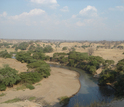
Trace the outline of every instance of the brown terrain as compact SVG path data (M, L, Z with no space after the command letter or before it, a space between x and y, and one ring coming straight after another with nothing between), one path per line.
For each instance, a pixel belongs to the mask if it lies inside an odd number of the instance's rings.
M59 102L59 98L63 96L67 96L69 97L76 93L79 90L80 86L78 78L78 74L76 72L60 68L51 67L51 76L50 76L46 79L44 79L38 83L33 85L35 86L35 89L33 90L25 89L16 91L18 86L14 86L14 88L9 88L5 91L4 92L0 92L0 94L4 93L7 95L0 97L0 103L1 103L8 100L16 98L21 98L26 100L23 100L23 101L11 104L4 104L6 103L0 104L0 107L24 107L40 107L45 103L52 105L56 105L57 107L61 106L57 103ZM88 47L84 49L81 46L83 45L92 47L94 50L93 54L91 55L102 57L107 60L114 60L116 65L119 60L124 59L124 54L122 54L124 51L124 49L120 49L116 48L111 49L115 44L115 43L112 42L111 44L105 42L105 43L100 42L96 43L84 42L62 42L64 43L56 42L51 43L45 42L37 42L37 44L39 44L41 46L51 45L54 50L52 53L47 53L45 54L51 57L52 57L54 53L59 52L63 52L68 53L71 49L73 47L75 48L77 52L88 52L89 47ZM8 58L6 59L0 58L0 66L1 68L4 64L8 64L11 67L19 71L20 72L26 72L28 68L26 67L26 63L22 63L14 59L10 59ZM110 104L112 107L123 107L124 105L123 101L118 101L120 102L114 102ZM13 40L1 40L1 43L4 42L14 43L23 42L23 40L19 41ZM25 99L33 96L37 98L35 100L33 103ZM14 52L14 49L12 48L0 48L0 51L2 51L6 49L9 52ZM124 43L116 42L117 47L118 46L124 46ZM101 73L102 69L100 68L97 72L97 74ZM97 46L105 46L105 48L97 48ZM67 47L68 49L64 51L62 49L63 47Z
M20 98L23 99L23 102L21 102L10 104L4 104L6 103L0 104L0 107L10 107L11 104L11 107L21 107L19 106L28 107L41 107L42 104L46 103L52 105L56 105L54 106L58 107L61 105L58 102L60 97L65 96L71 97L73 94L77 93L80 88L80 84L78 78L78 76L79 74L73 71L68 70L66 69L51 67L51 76L47 77L49 78L44 79L38 83L33 85L35 86L35 89L33 90L25 89L21 90L17 90L18 87L22 87L20 86L14 86L14 88L9 88L5 91L1 91L0 94L4 93L7 95L0 97L0 103L16 98ZM5 64L9 64L10 66L10 67L14 68L20 72L26 72L27 70L26 64L25 63L21 63L17 61L14 59L6 59L0 58L0 65ZM31 102L25 99L29 98L33 96L34 97L36 97L36 103L29 103Z

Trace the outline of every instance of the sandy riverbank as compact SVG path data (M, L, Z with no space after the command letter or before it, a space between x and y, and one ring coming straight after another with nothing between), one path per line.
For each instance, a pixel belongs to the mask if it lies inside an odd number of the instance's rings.
M33 96L37 98L35 98L36 103L44 104L42 103L45 102L46 102L52 105L55 105L55 107L59 107L60 105L58 104L59 100L60 97L65 96L71 97L73 94L77 93L80 88L80 85L78 77L79 74L77 72L68 70L66 69L59 68L53 67L51 67L51 76L50 76L47 78L42 80L42 81L36 84L40 84L38 85L34 84L35 88L34 90L24 89L26 90L18 90L17 92L16 88L7 89L6 91L0 92L0 94L2 93L6 93L6 95L1 97L0 98L0 103L11 99L18 98L28 98ZM22 106L27 107L35 107L33 106L28 106L29 102L26 103L24 100L22 104L22 102L14 103L11 106L13 105L13 107L18 107ZM0 107L10 107L10 105L8 104L0 104ZM39 105L35 106L38 107L39 107ZM27 106L23 106L26 105L27 103ZM34 105L36 104L31 104Z

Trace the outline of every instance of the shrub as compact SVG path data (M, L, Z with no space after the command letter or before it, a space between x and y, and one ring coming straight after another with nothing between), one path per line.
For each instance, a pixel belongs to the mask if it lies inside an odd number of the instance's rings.
M53 52L53 48L49 45L47 45L43 50L44 53L48 53Z
M39 67L35 70L42 75L42 76L46 78L46 77L50 76L50 67L45 64L43 65L40 66L42 67Z
M90 72L88 73L95 74L96 72L96 67L94 66L90 66L88 70Z
M45 58L45 54L40 52L36 52L33 54L33 58L38 60L39 59L44 60Z
M4 83L0 83L0 91L5 91L6 89L6 85Z
M72 59L73 60L69 60L68 66L74 67L74 60Z
M6 51L1 51L0 53L0 57L7 58L11 58L13 56L10 54L5 50Z
M28 84L25 86L31 90L35 89L36 88L32 85L30 84Z
M40 81L42 78L42 76L37 72L22 72L21 74L20 72L21 83L26 83L33 84Z
M43 52L43 47L38 46L39 47L35 47L37 48L33 51L36 52Z
M24 42L21 43L17 46L16 46L15 50L21 49L22 50L26 50L29 44L30 43Z
M4 103L13 103L21 101L21 99L19 98L13 98L15 99L5 101Z
M60 63L68 63L68 57L63 57L60 61Z
M27 67L30 68L37 68L41 66L43 64L49 65L44 61L40 60L39 61L27 64Z
M117 93L116 91L117 96L124 96L124 75L123 75L119 77L117 81L114 85L115 89L116 87Z
M63 47L62 50L67 50L67 47Z
M45 60L50 60L50 58L51 57L47 56L46 55Z
M0 74L4 77L1 82L1 83L6 85L7 86L12 86L16 83L20 81L20 78L18 74L17 75L18 71L16 71L16 70L11 68L7 65L5 65L4 68L0 69ZM3 85L2 84L2 86L3 86Z
M30 52L28 51L29 52L20 51L22 52L18 52L15 57L16 57L17 60L23 63L24 62L28 63L32 63L38 61L36 59L32 59L34 58L32 57Z
M65 96L60 98L60 102L58 102L64 106L67 105L70 99L68 98L70 97Z
M35 50L35 46L32 44L29 48L28 50L33 51Z
M98 81L100 85L101 84L105 85L107 83L111 83L115 81L117 74L117 72L113 71L105 73L102 75L101 76ZM105 72L105 71L104 70L104 72Z
M114 61L112 60L105 60L105 64L106 63L109 65L114 64Z

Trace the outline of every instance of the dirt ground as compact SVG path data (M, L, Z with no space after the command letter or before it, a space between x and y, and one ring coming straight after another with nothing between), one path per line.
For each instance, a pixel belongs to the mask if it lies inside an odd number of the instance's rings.
M79 74L76 72L65 69L59 68L51 67L51 76L47 77L49 78L44 79L38 83L36 83L40 85L36 85L35 83L35 89L33 90L26 89L24 90L18 90L17 92L16 88L10 88L5 91L1 92L0 91L0 95L2 93L6 93L6 95L1 97L0 98L0 103L4 102L11 99L18 98L34 96L38 99L42 99L40 101L40 103L44 101L52 105L55 105L55 107L59 107L60 105L58 104L59 100L60 97L65 96L71 97L73 94L77 93L80 88L80 85L78 77ZM0 104L0 107L10 107L10 105L8 104ZM33 106L24 106L27 107L35 107ZM16 107L21 107L19 106L13 106Z
M0 59L0 67L4 67L2 66L8 64L11 68L16 69L18 71L20 72L18 73L23 72L27 72L28 69L26 65L28 65L26 63L22 63L14 59L10 58L5 58L7 59L1 58Z

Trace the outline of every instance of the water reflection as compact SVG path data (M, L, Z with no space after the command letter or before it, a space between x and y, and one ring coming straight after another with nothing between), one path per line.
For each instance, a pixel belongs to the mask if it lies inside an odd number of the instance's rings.
M114 91L111 87L107 86L100 86L100 87L96 84L98 83L97 79L93 78L92 75L88 74L84 71L80 69L74 68L63 66L58 65L50 64L50 66L59 67L63 68L78 71L76 72L80 73L80 77L79 78L81 85L81 87L78 93L70 99L69 104L65 107L74 107L74 105L76 105L78 103L80 105L86 106L95 101L100 102L102 101L109 102L114 98Z

